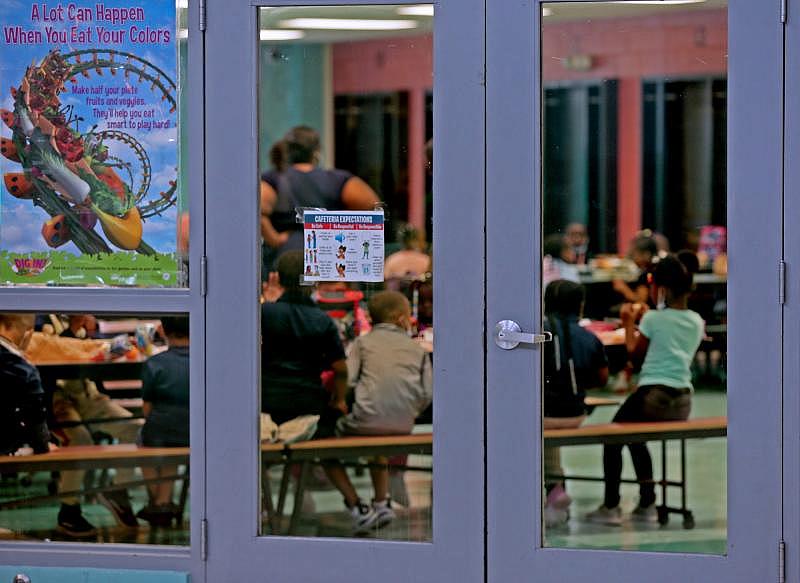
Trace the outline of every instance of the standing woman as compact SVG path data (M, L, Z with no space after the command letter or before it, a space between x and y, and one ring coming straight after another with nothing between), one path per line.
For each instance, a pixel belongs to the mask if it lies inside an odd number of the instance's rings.
M665 256L654 267L650 289L651 299L658 309L648 311L646 304L624 304L620 313L626 334L626 345L633 363L642 363L638 389L622 404L613 422L640 422L686 420L691 410L692 387L690 365L704 335L704 323L700 315L688 308L688 299L693 287L693 274L698 268L698 259L691 252L683 251L678 254ZM613 525L621 525L620 486L622 467L622 445L604 445L603 461L605 481L605 499L600 507L586 516L592 522ZM656 522L655 491L651 457L646 443L630 443L629 448L640 490L639 502L630 519L645 522ZM637 336L635 323L641 317Z
M319 133L307 126L296 126L290 130L279 143L272 147L270 155L274 169L263 174L261 178L260 200L262 237L264 241L264 255L263 276L272 271L275 259L283 252L294 249L303 249L303 225L297 222L295 209L305 207L333 210L372 210L380 200L374 190L361 179L344 170L334 169L323 169L318 166L320 155L320 144Z

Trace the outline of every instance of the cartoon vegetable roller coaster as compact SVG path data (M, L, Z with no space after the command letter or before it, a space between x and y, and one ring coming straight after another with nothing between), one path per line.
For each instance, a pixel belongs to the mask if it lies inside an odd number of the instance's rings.
M12 139L0 138L0 153L8 159L22 164L22 171L6 173L3 181L9 193L17 198L30 200L52 217L43 224L42 234L49 246L58 247L72 240L84 254L111 253L108 243L94 230L98 222L107 240L115 247L150 255L156 253L143 239L143 220L161 214L176 203L176 180L169 181L168 187L156 196L150 196L151 171L150 160L144 147L131 135L117 130L96 131L96 127L83 134L78 131L79 118L73 115L71 106L62 106L59 97L68 82L76 83L78 74L88 78L94 73L100 75L106 70L137 82L150 84L150 89L170 105L170 114L176 111L176 84L165 72L135 54L109 49L89 49L62 54L57 50L50 51L40 64L28 67L19 87L11 89L15 111L0 110L0 120L13 131ZM109 152L109 142L116 142L130 150L136 163L127 162Z

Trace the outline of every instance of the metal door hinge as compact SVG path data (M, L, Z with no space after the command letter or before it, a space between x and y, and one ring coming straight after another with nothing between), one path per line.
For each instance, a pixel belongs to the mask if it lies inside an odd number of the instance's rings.
M782 259L779 263L779 301L780 305L784 305L786 297L786 264Z
M780 9L780 22L782 23L786 23L787 19L787 0L781 0Z
M202 256L200 263L200 292L202 297L206 297L207 293L207 256Z
M785 583L785 543L783 539L779 540L779 562L778 583Z
M207 25L206 4L206 0L199 0L199 11L200 9L199 18L199 29L201 32L206 30Z
M201 561L207 561L208 555L208 520L204 518L201 522L200 542L201 552Z

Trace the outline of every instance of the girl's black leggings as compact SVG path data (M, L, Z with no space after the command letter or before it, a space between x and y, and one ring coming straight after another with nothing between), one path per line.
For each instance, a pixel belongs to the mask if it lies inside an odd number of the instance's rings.
M639 422L684 420L688 418L691 408L691 391L687 388L678 389L661 385L648 385L640 387L626 399L613 419L614 422ZM627 445L630 451L637 479L640 485L640 506L645 507L655 503L655 485L653 481L652 460L646 443L631 443ZM622 469L622 444L604 445L603 460L605 483L604 505L608 508L614 508L620 504L620 484Z

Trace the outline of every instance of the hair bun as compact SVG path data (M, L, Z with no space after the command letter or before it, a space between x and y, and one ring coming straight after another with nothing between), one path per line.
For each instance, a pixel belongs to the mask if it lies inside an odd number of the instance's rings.
M690 274L694 274L698 272L700 267L698 258L697 258L696 254L691 251L687 250L680 250L676 255L678 259L684 267Z

